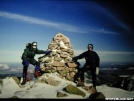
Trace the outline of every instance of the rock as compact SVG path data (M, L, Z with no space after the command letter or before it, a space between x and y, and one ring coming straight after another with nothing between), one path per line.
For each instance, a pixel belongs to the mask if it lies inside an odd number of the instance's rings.
M15 96L13 96L9 99L19 99L19 97Z
M55 78L51 77L48 77L50 78L46 79L46 83L50 84L50 82Z
M2 94L1 90L0 89L0 94Z
M63 89L64 90L71 94L82 95L80 96L84 97L87 95L85 93L76 87L70 84Z
M65 66L65 64L61 62L55 61L51 64L54 66L59 67Z
M0 85L3 86L3 81L4 80L0 79Z
M59 92L57 92L57 97L64 97L69 95Z
M106 97L105 96L102 92L94 92L96 93L91 93L93 94L89 95L88 99L101 99L105 100Z
M69 62L67 63L68 67L73 68L78 66L73 62Z
M55 86L57 86L62 82L57 80L52 80L50 83L50 85Z
M15 81L18 86L20 82L20 81L17 77L13 76L12 77L14 81Z

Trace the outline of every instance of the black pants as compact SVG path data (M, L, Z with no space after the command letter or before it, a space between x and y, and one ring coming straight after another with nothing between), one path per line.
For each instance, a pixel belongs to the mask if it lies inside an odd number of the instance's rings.
M96 73L96 67L92 66L90 67L86 65L82 66L84 67L78 69L78 72L80 72L80 75L81 81L85 82L84 81L84 73L88 71L92 72L91 73L93 85L96 89L96 81L97 77L95 71Z

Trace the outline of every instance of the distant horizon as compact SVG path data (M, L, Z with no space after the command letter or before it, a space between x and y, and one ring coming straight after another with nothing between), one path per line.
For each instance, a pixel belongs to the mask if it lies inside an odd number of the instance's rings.
M118 61L102 61L99 63L129 63L134 64L134 62L128 61L120 61L122 62ZM21 65L22 61L20 62L16 61L18 62L0 62L0 64L3 63L12 63L10 64L14 63L18 63L19 64L20 63ZM77 60L77 61L81 63L85 63L85 59L81 59ZM38 61L38 60L37 59L37 61Z
M118 63L113 64L106 62L108 63L101 63L99 69L100 67L100 73L102 72L108 74L113 74L117 75L115 74L126 75L130 75L134 73L134 63L130 64L132 63L128 64L130 63L126 64L122 64ZM9 74L14 75L22 76L23 69L23 65L19 63L6 63L8 64L4 63L5 64L0 63L0 77L1 77L5 76ZM33 72L35 68L36 67L30 64L28 68L30 71L30 73L34 73ZM84 67L82 65L81 64L80 68Z
M100 65L100 72L102 72L102 71L106 73L107 74L118 74L118 73L123 75L127 75L125 74L129 75L129 73L132 74L134 73L134 63L121 63L117 62L119 63L115 62L116 63L109 62L111 63L107 62L101 62ZM15 75L22 76L23 69L23 65L22 64L18 62L14 63L1 63L0 61L0 76L5 75L5 76L9 74ZM33 72L35 68L36 67L30 64L28 68L30 71L30 73L34 73ZM81 68L83 67L84 63L81 63L80 69ZM114 71L115 69L117 71ZM111 71L112 69L113 71Z
M110 61L102 61L104 62L100 62L100 66L103 65L109 65L109 66L114 64L115 65L134 65L134 63L132 62L118 62L114 61L116 62ZM7 64L13 66L22 66L23 68L22 62L0 62L0 64ZM86 64L85 63L84 61L79 61L78 59L78 62L82 65ZM34 67L31 63L30 66L33 66Z

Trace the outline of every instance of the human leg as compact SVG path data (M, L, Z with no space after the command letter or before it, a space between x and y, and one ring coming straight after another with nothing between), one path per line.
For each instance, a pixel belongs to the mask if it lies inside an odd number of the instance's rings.
M35 70L34 75L36 77L41 76L40 69L40 63L34 59L32 59L31 58L30 63L35 66Z
M96 68L92 67L91 72L92 80L94 89L95 88L96 90L96 83L97 77L95 72Z
M88 70L87 65L85 65L79 70L81 71L80 76L79 80L78 78L78 82L77 86L85 86L84 81L84 73Z
M23 80L21 84L24 85L26 83L27 75L27 70L29 65L28 61L24 60L23 59L22 65L23 63L23 73L22 74Z
M81 73L81 68L78 66L76 69L78 70L76 74L74 76L74 82L77 82L79 80Z

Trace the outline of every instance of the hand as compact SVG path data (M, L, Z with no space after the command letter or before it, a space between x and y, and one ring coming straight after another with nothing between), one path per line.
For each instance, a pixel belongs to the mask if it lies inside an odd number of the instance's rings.
M29 66L29 62L27 60L23 60L24 66L28 67Z
M100 74L99 73L99 69L100 68L96 67L96 75Z
M45 54L48 55L53 51L45 51Z
M72 60L72 61L77 62L77 57L73 57Z

